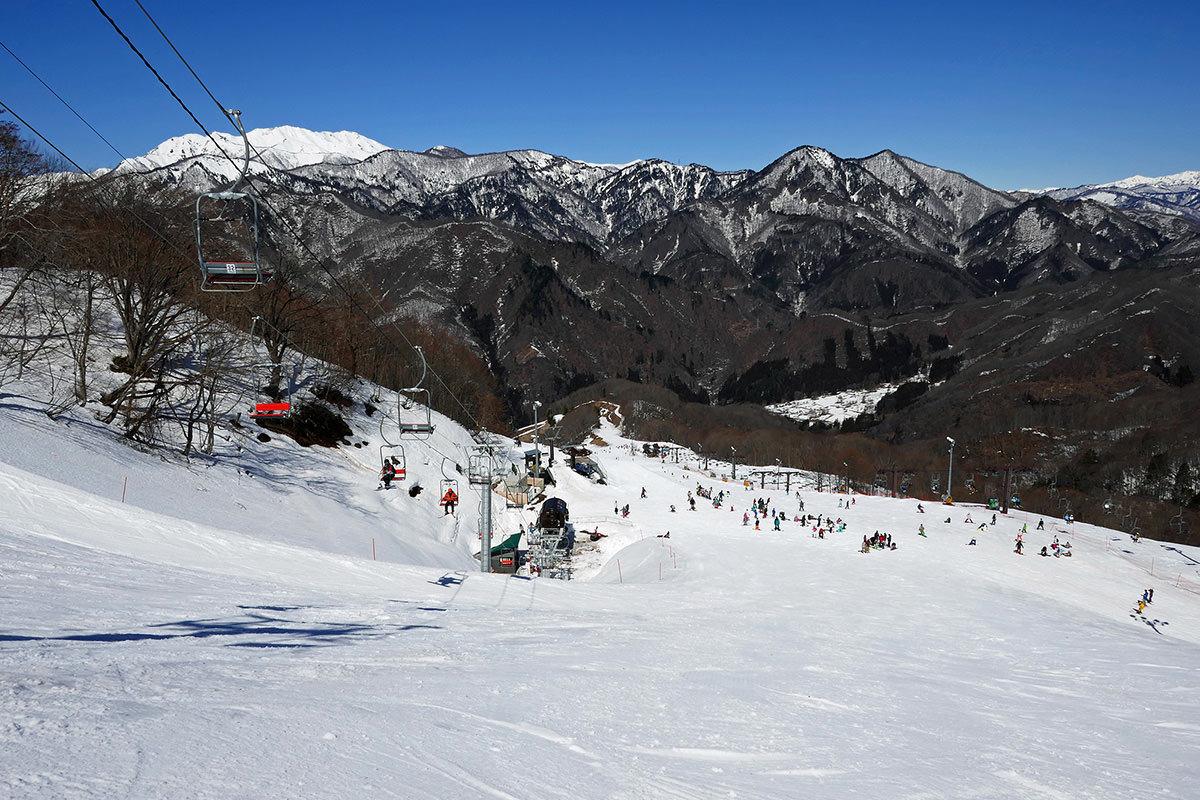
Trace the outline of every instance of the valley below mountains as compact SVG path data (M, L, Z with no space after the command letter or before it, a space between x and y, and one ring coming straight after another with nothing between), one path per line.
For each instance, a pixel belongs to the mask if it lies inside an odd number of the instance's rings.
M1157 502L1159 525L1176 513L1181 537L1200 502L1200 431L1194 370L1200 368L1200 180L1200 173L1037 193L995 191L963 175L886 151L864 158L842 158L817 147L799 147L758 171L719 172L704 166L645 160L622 166L588 164L535 151L469 155L445 146L421 153L393 150L352 133L324 134L283 128L250 132L256 152L249 187L265 206L264 240L293 285L320 295L334 276L355 276L381 301L380 319L416 320L463 344L484 361L514 422L526 421L531 400L550 403L614 380L667 389L680 401L720 409L893 385L875 409L842 422L840 429L893 448L878 469L903 467L918 477L945 466L944 436L961 441L966 474L1019 466L1028 492L1047 490L1046 501L1074 490L1076 512L1123 496ZM194 194L228 185L238 169L206 142L184 136L114 169L110 179L159 182ZM662 416L660 403L641 423L648 434Z

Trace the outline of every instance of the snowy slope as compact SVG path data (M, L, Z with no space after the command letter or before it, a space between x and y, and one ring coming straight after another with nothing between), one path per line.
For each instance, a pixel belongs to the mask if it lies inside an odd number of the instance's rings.
M82 413L67 423L50 422L33 402L11 393L0 399L0 481L6 500L0 519L0 608L0 796L19 798L793 798L1060 798L1191 797L1200 774L1200 595L1200 551L1126 540L1099 527L1051 520L1040 535L1033 515L1013 514L985 532L962 519L991 520L981 508L932 506L921 516L911 500L801 493L808 512L846 519L848 530L819 539L793 519L800 502L779 490L745 489L721 468L707 476L690 464L644 458L611 428L594 451L610 482L601 487L560 468L555 471L576 527L609 534L581 555L574 582L480 574L472 557L477 501L464 481L461 520L441 517L432 494L375 491L373 447L313 450L248 437L209 467L174 463L118 445ZM409 448L409 478L436 487L445 454L467 446L467 434L441 419L434 439ZM789 518L777 533L741 523L755 497L769 497ZM900 546L893 552L858 553L862 535L890 531ZM1031 554L1055 535L1074 544L1069 560ZM730 494L722 508L686 502L699 485ZM504 533L529 519L501 506L496 525ZM1156 589L1145 617L1130 612L1145 587ZM1010 544L1023 523L1030 550L1018 557ZM363 417L354 438L379 443Z

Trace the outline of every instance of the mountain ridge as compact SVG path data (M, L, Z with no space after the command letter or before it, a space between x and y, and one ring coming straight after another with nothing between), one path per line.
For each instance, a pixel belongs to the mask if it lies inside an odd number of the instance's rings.
M1200 221L1147 206L1119 207L1095 199L1001 192L967 177L885 150L863 158L841 158L820 147L802 145L757 171L726 172L650 159L619 167L588 164L534 150L484 154L380 150L359 161L317 160L290 170L263 168L252 175L252 186L269 211L265 225L275 249L302 264L315 252L332 274L361 277L384 301L381 315L415 316L460 337L487 362L514 417L534 398L553 398L612 378L660 386L701 402L770 404L888 383L901 387L874 411L844 424L895 443L975 436L999 437L997 447L1032 448L1022 430L1057 431L1031 449L1047 463L1068 464L1093 449L1124 471L1109 481L1143 484L1132 450L1158 451L1163 430L1177 439L1171 470L1200 455L1200 444L1184 411L1161 411L1196 391L1187 378L1200 368L1200 343L1183 333L1200 309ZM229 179L218 159L197 157L159 168L149 176L191 191L207 191ZM324 279L301 269L292 279L321 289ZM1012 375L1012 391L998 391L991 374ZM1173 303L1158 302L1169 284Z

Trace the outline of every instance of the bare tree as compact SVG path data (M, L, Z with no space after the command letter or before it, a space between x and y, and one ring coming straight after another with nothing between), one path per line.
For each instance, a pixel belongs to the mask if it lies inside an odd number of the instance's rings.
M152 427L172 388L180 382L171 375L172 359L178 355L197 328L188 316L195 290L186 225L174 198L164 192L147 192L144 188L114 187L94 199L89 217L82 220L88 241L86 250L89 267L94 268L123 328L125 354L115 359L110 368L127 376L123 382L100 398L111 410L101 418L107 423L124 414L125 435L130 438L152 438Z
M28 227L27 214L38 206L40 195L37 180L48 171L45 159L27 142L20 138L18 127L13 123L2 120L0 124L0 270L16 270L16 274L0 292L0 312L4 311L18 293L31 273L26 255L21 247L23 231Z
M45 345L45 336L38 336L33 318L35 299L25 290L40 265L40 246L37 227L30 218L39 208L53 182L45 178L47 163L33 146L21 138L17 125L3 120L0 124L0 381L6 375L20 375Z
M216 430L223 415L235 408L244 393L232 389L234 383L230 376L236 375L240 338L216 322L205 325L198 311L193 340L193 348L175 406L175 416L181 427L183 436L183 455L189 456L194 449L209 455L214 451Z

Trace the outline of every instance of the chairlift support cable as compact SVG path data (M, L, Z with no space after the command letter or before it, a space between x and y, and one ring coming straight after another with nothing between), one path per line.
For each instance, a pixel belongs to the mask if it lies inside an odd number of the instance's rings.
M219 152L232 162L232 158L195 115L188 106L154 68L147 59L96 0L92 0L95 7L189 116L201 131L212 141ZM356 297L347 289L329 267L312 249L288 221L279 215L272 206L264 201L264 205L271 210L315 263L329 276L334 285L338 287L371 325L382 333L379 323L368 314ZM138 6L223 114L229 117L229 112L219 101L142 4L138 2ZM457 395L448 387L443 379L434 370L433 375L478 429L478 421ZM359 277L355 278L380 311L384 310L381 302ZM416 347L394 321L390 326L408 345ZM246 182L254 187L255 181L247 176ZM247 144L249 137L244 137Z
M30 123L5 103L5 108L22 126L40 139L49 147L105 193L109 190L98 178L85 170L73 159L36 127ZM126 160L127 156L119 151L62 97L37 74L8 48L4 47L10 54L65 106L116 153L119 158ZM194 257L182 249L170 238L165 235L135 210L116 199L117 207L122 208L154 235L187 261L192 261ZM251 416L284 417L291 409L278 406L272 409L261 409L257 407L251 412ZM300 348L285 335L280 333L281 338L293 349L299 352ZM255 313L238 297L237 301L248 313ZM243 388L235 405L240 405L246 393ZM252 343L255 325L252 321L251 336ZM289 382L289 396L292 392L292 384ZM269 366L282 368L282 365L273 364ZM295 369L293 374L290 380L294 380ZM265 325L270 325L258 317ZM224 150L216 143L223 154ZM264 411L269 413L254 413Z

